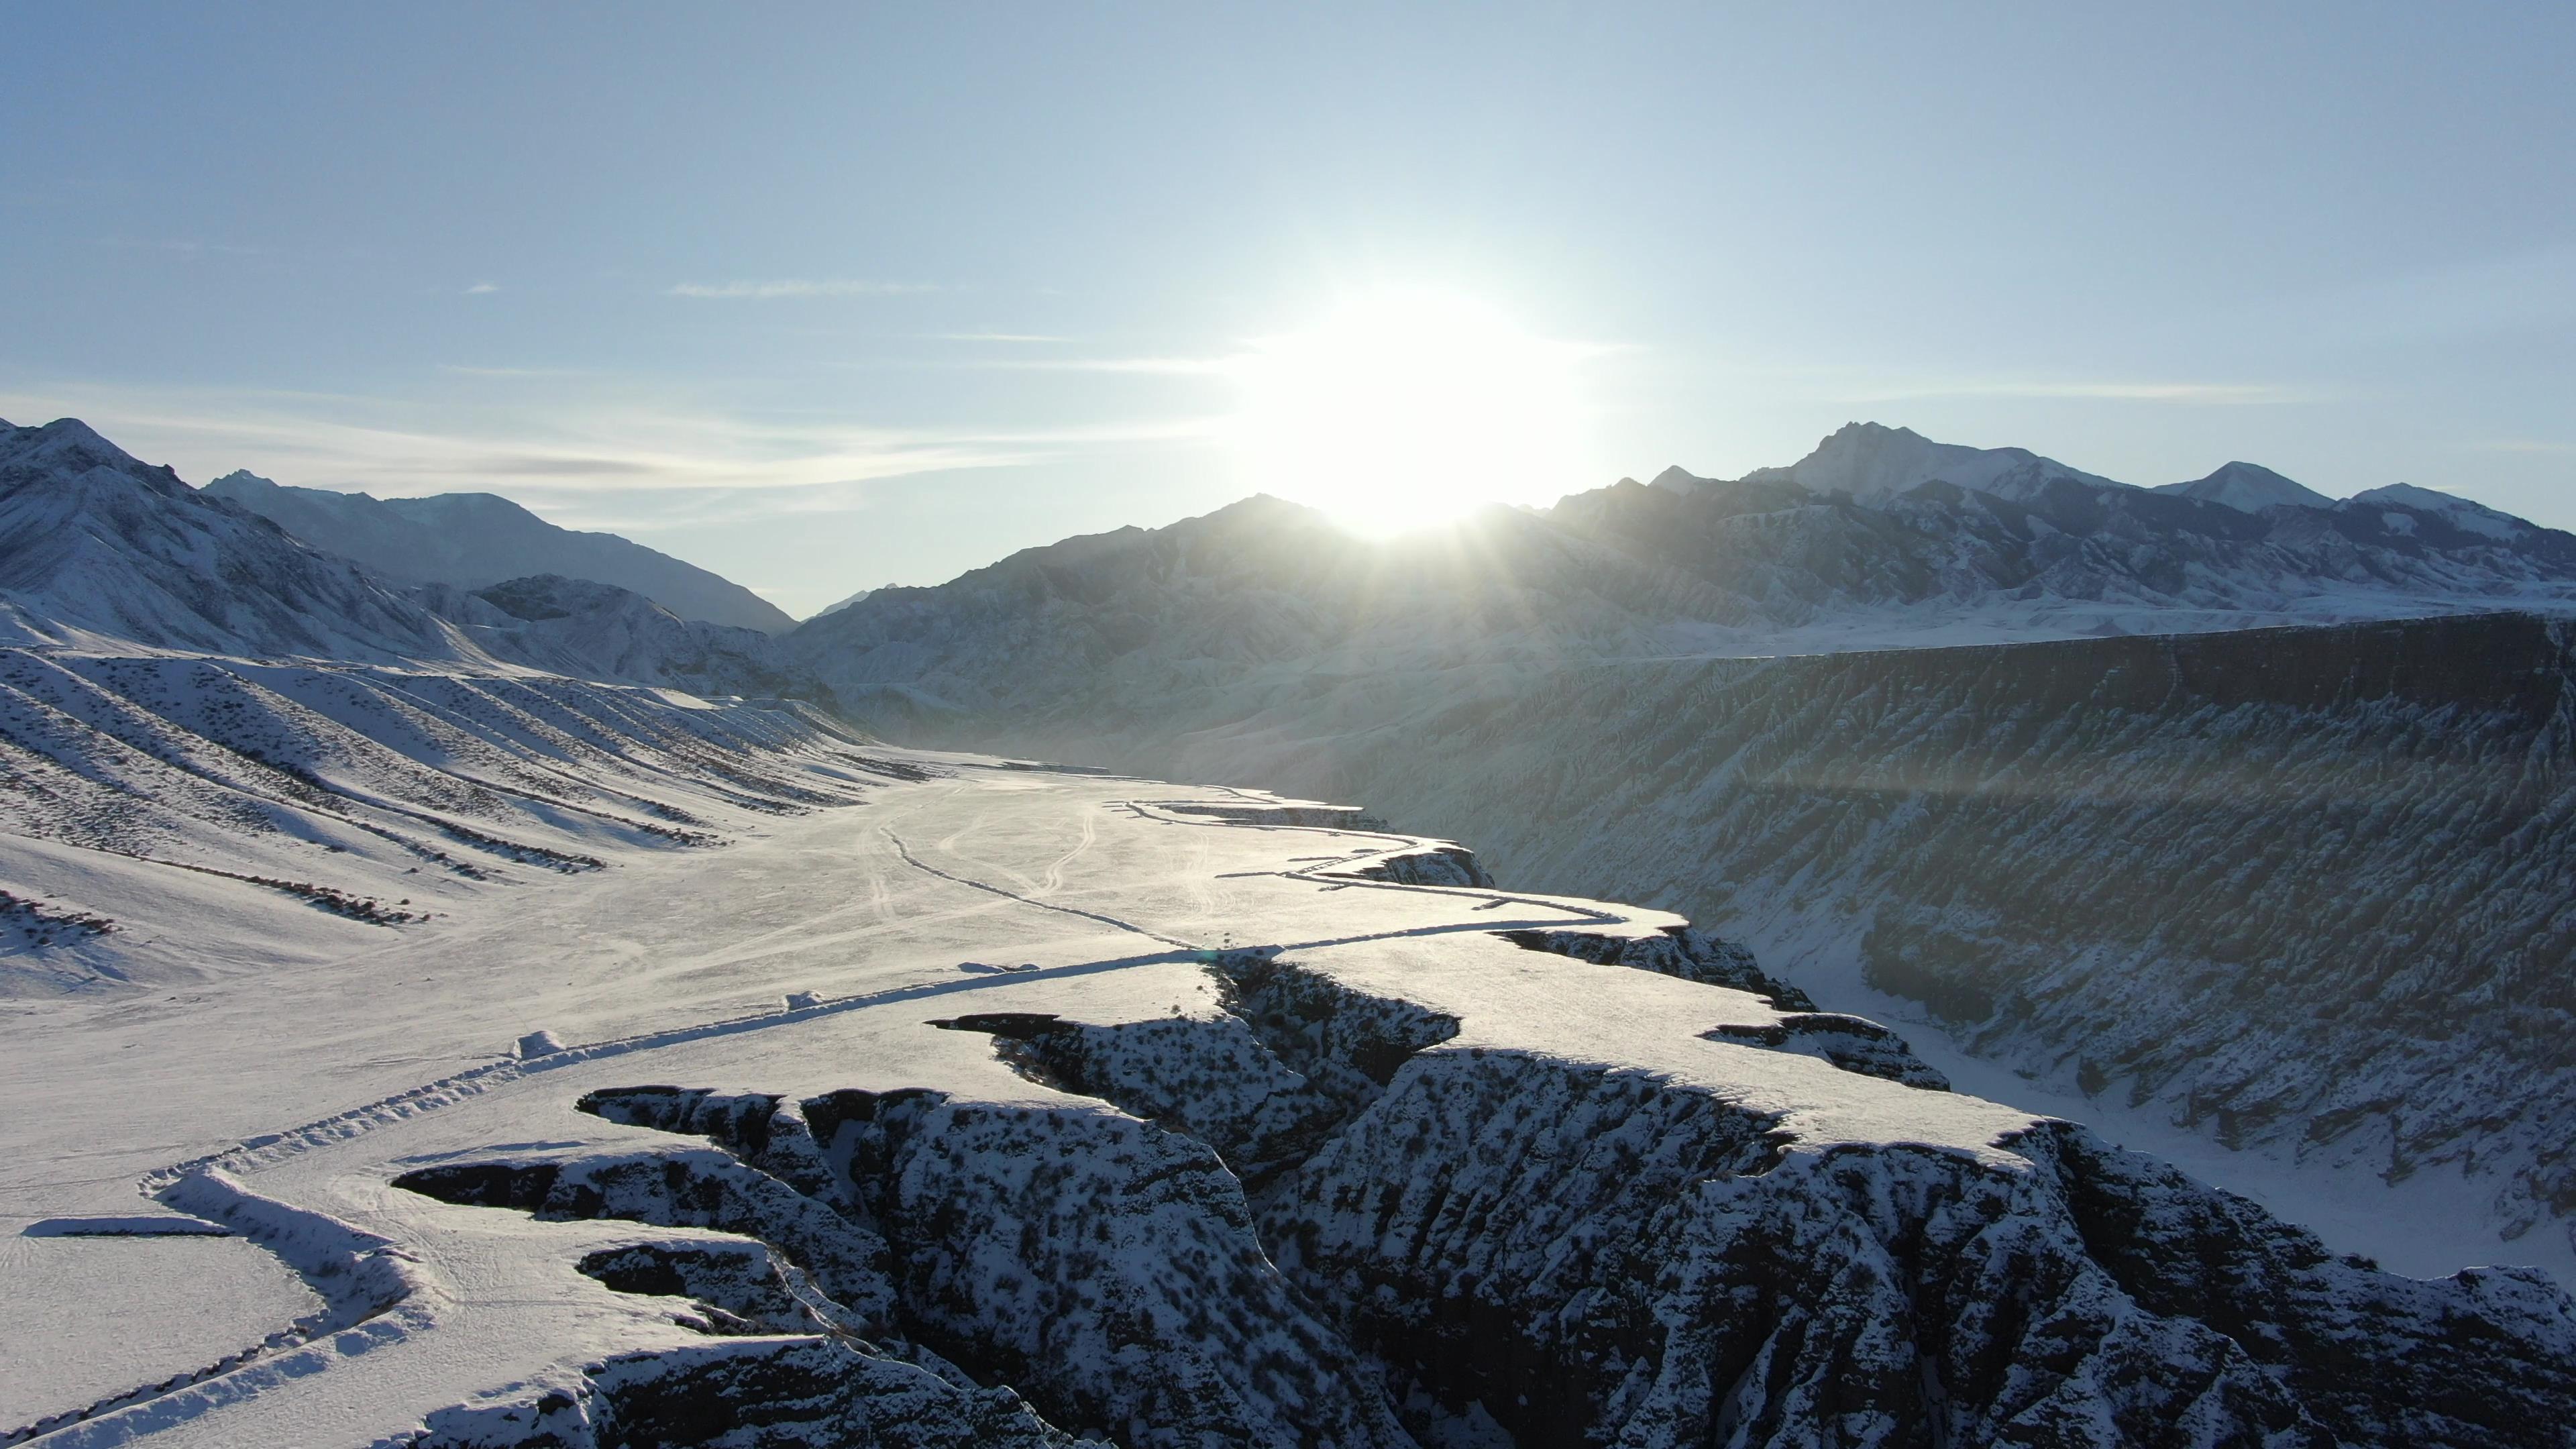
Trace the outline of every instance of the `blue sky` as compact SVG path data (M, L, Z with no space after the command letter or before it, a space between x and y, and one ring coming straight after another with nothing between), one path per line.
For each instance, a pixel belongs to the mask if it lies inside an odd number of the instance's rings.
M1498 308L1531 336L1580 346L1581 440L1560 492L1679 464L1710 476L1793 459L1845 420L1876 419L1956 442L2023 445L2129 482L2166 483L2245 457L2336 495L2399 480L2454 490L2562 528L2576 525L2576 6L2115 7L345 6L13 5L0 79L0 415L20 424L71 413L196 482L241 466L290 483L404 494L487 487L573 526L609 528L720 570L801 613L869 584L931 582L1036 542L1204 511L1247 491L1221 422L1241 403L1221 360L1374 289L1431 289Z

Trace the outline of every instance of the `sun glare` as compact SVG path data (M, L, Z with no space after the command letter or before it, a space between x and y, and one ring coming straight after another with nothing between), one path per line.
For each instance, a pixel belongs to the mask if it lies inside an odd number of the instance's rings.
M1229 440L1250 481L1260 490L1322 508L1353 530L1380 537L1444 521L1483 504L1551 501L1576 486L1579 401L1574 367L1583 349L1531 337L1489 306L1453 297L1393 293L1346 302L1308 330L1258 341L1233 367L1243 395Z

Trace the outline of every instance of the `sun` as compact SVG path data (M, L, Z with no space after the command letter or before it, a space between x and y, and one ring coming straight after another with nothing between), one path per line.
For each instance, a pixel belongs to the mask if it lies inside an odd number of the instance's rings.
M1355 531L1383 537L1445 521L1482 504L1548 502L1568 491L1577 469L1580 409L1576 367L1584 348L1531 337L1497 309L1468 299L1424 293L1386 293L1345 301L1307 330L1260 340L1229 367L1241 388L1241 404L1228 429L1228 442L1249 482L1262 491L1319 507Z

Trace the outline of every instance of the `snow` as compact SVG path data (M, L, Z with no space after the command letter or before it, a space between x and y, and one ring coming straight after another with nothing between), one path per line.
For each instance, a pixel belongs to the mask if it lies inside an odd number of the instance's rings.
M1745 475L1743 482L1791 482L1816 493L1841 492L1863 497L1898 495L1933 480L2013 498L2027 497L2056 479L2112 489L2127 486L2015 447L1987 449L1934 442L1906 428L1854 422L1828 436L1806 457L1788 467L1759 469Z
M2576 1307L2540 1273L2504 1268L2416 1282L2333 1257L2309 1234L2065 1122L1943 1084L2014 1085L1956 1051L1928 1063L1885 1026L1826 1008L1671 913L1501 885L1466 847L1391 830L1353 806L881 743L810 707L711 686L790 659L577 577L409 598L64 423L0 437L0 520L59 525L0 549L0 588L24 647L0 649L0 1034L0 1299L12 1442L579 1444L662 1437L702 1442L1172 1446L1688 1442L1727 1422L1788 1442L2237 1442L2488 1443L2576 1408ZM1406 557L1351 552L1291 505L1256 498L1184 529L1068 540L935 590L887 590L831 617L840 683L930 711L1040 700L1122 748L1234 752L1291 770L1350 738L1477 729L1515 691L1596 687L1619 662L1884 629L2096 631L2317 607L2321 573L2380 574L2338 608L2564 587L2553 538L2419 558L2317 521L2150 500L2210 526L2159 553L2122 490L2019 450L1963 450L1855 424L1735 542L1771 554L1785 529L1845 608L1818 611L1781 572L1741 593L1653 554L1658 516L1498 514ZM1838 538L1887 536L1890 520L1946 542L1953 579L2036 566L2046 586L1893 602L1886 576L1831 577ZM1870 998L1778 913L1764 943L1809 970L1830 1008ZM1657 826L1652 801L1599 832L1567 811L1558 851L1615 857ZM1658 483L1715 538L1737 524L1721 488ZM1901 482L1928 465L1993 494Z
M2218 1141L2214 1129L2178 1126L2168 1102L2127 1103L2117 1089L2085 1094L2060 1081L1972 1052L1925 1006L1872 988L1864 978L1856 932L1800 913L1784 912L1767 920L1744 923L1746 940L1764 958L1825 999L1898 1028L1923 1059L1949 1077L1956 1089L2090 1126L2133 1149L2153 1154L2316 1232L2334 1251L2365 1256L2394 1272L2428 1279L2483 1265L2503 1263L2535 1265L2576 1290L2576 1244L2566 1234L2543 1231L2505 1236L2495 1215L2493 1184L2465 1173L2424 1173L2392 1185L2378 1164L2304 1160L2277 1143L2231 1148Z
M611 1392L582 1367L711 1345L665 1298L613 1290L575 1264L636 1249L732 1250L747 1218L545 1221L393 1185L497 1170L574 1174L616 1194L677 1171L740 1199L773 1244L846 1231L723 1153L576 1109L584 1094L646 1082L699 1083L818 1103L833 1093L930 1089L946 1134L1005 1134L949 1162L999 1203L1097 1176L1044 1243L1077 1244L1095 1204L1121 1201L1121 1152L1200 1173L1213 1157L1027 1077L978 1030L940 1030L933 1022L1071 1020L1096 1033L1225 1027L1207 962L1248 946L1332 989L1459 1023L1435 1050L1451 1092L1509 1071L1591 1103L1670 1098L1760 1122L1792 1159L1762 1192L1788 1192L1846 1152L1907 1143L1997 1182L2035 1181L2028 1112L1709 1036L1721 1025L1760 1031L1795 1018L1748 992L1516 946L1498 932L1591 932L1651 939L1682 924L1661 912L1463 884L1412 886L1370 878L1391 861L1464 859L1445 844L1371 830L1311 803L904 752L921 779L889 782L860 807L768 818L721 853L659 852L470 898L386 943L354 946L316 918L266 968L216 974L184 991L26 996L8 1006L0 1227L17 1234L36 1219L139 1211L138 1191L236 1229L327 1297L322 1309L247 1293L213 1314L171 1297L171 1252L241 1251L237 1240L84 1239L79 1274L97 1311L0 1319L0 1358L64 1364L12 1389L47 1414L187 1368L188 1344L231 1353L272 1335L268 1351L65 1432L64 1443L105 1443L132 1427L160 1443L367 1442L449 1414L526 1414L545 1392ZM1116 1404L1186 1358L1095 1357L1081 1312L1011 1313L1030 1270L1009 1256L956 1259L985 1333L1028 1334L1044 1355L1024 1383L1060 1403ZM1190 1190L1141 1221L1101 1272L1186 1313L1208 1306L1186 1263L1250 1250L1217 1196ZM1330 1329L1299 1325L1285 1299L1244 1322L1246 1359L1330 1364ZM1231 1396L1191 1412L1274 1415L1222 1337L1191 1340ZM1027 1153L1065 1133L1109 1135L1064 1161L1072 1179L1022 1176ZM0 1290L15 1305L56 1291L21 1247ZM134 1314L177 1319L176 1337L113 1345ZM1305 1413L1381 1414L1315 1384ZM812 1273L837 1260L819 1238L794 1251ZM1545 1119L1487 1112L1495 1130L1534 1131ZM1123 1070L1153 1073L1170 1057L1149 1050ZM1329 1227L1315 1251L1350 1251ZM1580 1082L1606 1070L1609 1098Z
M684 619L768 632L785 631L794 621L744 587L703 569L614 535L562 529L496 494L451 494L379 500L365 493L284 486L246 471L237 471L207 483L204 492L271 520L316 549L352 558L389 581L443 583L461 589L479 589L515 577L552 573L604 583L646 595Z
M304 1281L267 1252L237 1237L167 1236L96 1238L20 1234L12 1224L0 1241L0 1298L8 1307L1 1329L0 1433L62 1411L195 1371L260 1342L266 1334L317 1309L321 1302Z
M2436 514L2457 528L2507 542L2534 533L2532 524L2456 495L2401 483L2358 492L2344 502L2355 508L2392 505Z
M2213 502L2251 513L2274 507L2331 508L2335 501L2269 469L2239 460L2226 464L2201 479L2167 485L2155 490Z

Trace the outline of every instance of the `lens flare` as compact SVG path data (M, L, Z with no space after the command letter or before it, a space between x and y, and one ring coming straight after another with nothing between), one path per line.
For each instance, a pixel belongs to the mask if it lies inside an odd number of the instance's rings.
M1548 502L1570 489L1579 469L1577 365L1585 348L1531 337L1490 306L1454 297L1406 292L1353 299L1307 330L1259 341L1231 367L1243 395L1227 439L1251 487L1323 509L1357 532L1381 536L1435 524L1484 504Z

